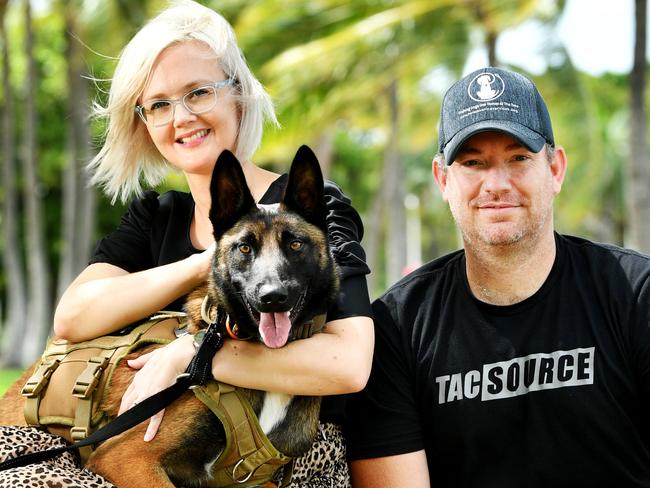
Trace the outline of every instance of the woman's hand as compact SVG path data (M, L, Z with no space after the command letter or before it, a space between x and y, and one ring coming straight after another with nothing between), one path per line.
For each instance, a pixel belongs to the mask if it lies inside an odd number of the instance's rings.
M177 299L185 295L206 282L210 272L212 258L215 248L214 242L204 251L175 262L133 273L107 263L94 263L88 266L65 291L57 307L54 319L54 331L57 336L73 342L84 341L101 336L120 329L129 324L151 315ZM105 300L108 295L113 300Z
M194 355L193 336L187 335L174 340L167 345L128 362L129 367L139 370L123 396L118 414L121 414L136 404L174 384L178 375L184 372ZM144 438L144 442L149 442L155 437L164 415L164 409L151 417Z
M199 277L202 281L206 281L209 277L213 258L214 252L216 248L216 244L214 241L207 249L197 255L195 255L200 264L200 273Z

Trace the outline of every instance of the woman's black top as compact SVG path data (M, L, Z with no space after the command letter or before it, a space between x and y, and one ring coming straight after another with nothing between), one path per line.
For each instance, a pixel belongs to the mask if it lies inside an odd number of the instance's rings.
M153 191L148 191L140 198L133 201L124 215L118 228L99 242L90 263L108 263L132 273L175 262L202 251L193 246L190 239L190 226L194 212L194 201L189 193L170 191L160 195ZM327 218L327 227L331 250L341 272L341 283L338 301L328 310L327 321L356 316L371 316L367 286L365 276L370 271L365 262L365 253L360 243L364 231L361 219L349 200L336 185L328 181L325 185L325 197L328 211ZM344 409L341 395L324 399L321 414L322 421L340 422ZM258 203L265 204L278 203L281 199L289 176L285 174L274 181ZM169 305L164 309L181 310L184 296Z

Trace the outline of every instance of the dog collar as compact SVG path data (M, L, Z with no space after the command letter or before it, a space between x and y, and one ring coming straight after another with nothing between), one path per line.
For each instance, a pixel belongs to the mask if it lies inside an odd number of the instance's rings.
M226 325L225 323L226 330L230 338L234 340L241 340L239 336L239 331L237 323L231 323L229 315L226 318Z
M226 314L225 329L229 337L234 340L247 340L251 338L244 339L239 336L239 331L238 324L230 319L230 316ZM210 301L209 295L206 294L203 300L201 307L201 316L203 321L207 324L212 323L211 313L214 306Z

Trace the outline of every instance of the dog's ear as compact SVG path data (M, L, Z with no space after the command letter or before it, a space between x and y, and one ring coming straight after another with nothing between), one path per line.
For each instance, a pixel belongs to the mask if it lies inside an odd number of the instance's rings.
M297 151L290 169L289 178L283 201L286 208L296 212L308 221L322 229L326 230L326 207L324 199L324 184L322 172L316 156L308 146L302 145Z
M217 160L213 171L210 188L211 198L211 206L209 216L212 225L215 239L219 240L224 233L229 229L245 214L256 208L255 202L249 189L240 163L233 153L226 149L222 152Z

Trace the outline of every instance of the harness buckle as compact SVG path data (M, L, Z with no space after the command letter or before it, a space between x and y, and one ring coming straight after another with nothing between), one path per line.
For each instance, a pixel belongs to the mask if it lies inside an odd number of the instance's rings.
M88 359L87 362L86 368L77 378L72 390L72 395L78 398L84 399L89 398L98 384L103 372L109 363L109 359L105 357L95 356Z
M89 433L87 428L75 426L70 429L70 432L71 438L73 442L78 442L88 437Z
M29 379L22 389L21 394L26 397L31 398L38 397L40 393L48 383L53 373L58 367L60 364L60 359L48 358L41 363L36 371Z

